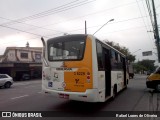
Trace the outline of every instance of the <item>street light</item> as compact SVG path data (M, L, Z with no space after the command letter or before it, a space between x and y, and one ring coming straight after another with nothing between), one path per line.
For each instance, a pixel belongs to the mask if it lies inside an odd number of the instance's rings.
M131 54L133 54L141 50L142 49L140 49L136 50L136 51Z
M137 55L134 55L134 53L135 53L141 50L142 49L139 49L137 50L132 53L130 54L132 54L135 56ZM136 60L136 59L135 58L135 60ZM138 60L139 62L139 59Z
M110 20L100 27L93 35L96 33L101 29L109 22L114 21L114 19L110 19Z

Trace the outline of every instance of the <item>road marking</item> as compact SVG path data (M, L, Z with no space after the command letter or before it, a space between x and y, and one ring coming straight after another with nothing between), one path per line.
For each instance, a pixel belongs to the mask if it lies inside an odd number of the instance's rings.
M12 100L21 98L29 96L30 95L22 95L24 96L20 96L11 98Z
M39 92L38 93L42 94L40 93L44 93L41 91Z

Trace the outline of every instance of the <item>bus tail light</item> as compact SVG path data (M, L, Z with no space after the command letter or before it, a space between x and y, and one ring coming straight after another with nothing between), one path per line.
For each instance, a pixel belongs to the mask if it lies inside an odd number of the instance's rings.
M86 79L87 83L90 83L90 78L91 80L90 74L91 73L87 72L87 81Z
M64 94L64 98L67 99L69 99L69 95L68 94Z
M60 98L64 98L64 94L59 94L59 96Z

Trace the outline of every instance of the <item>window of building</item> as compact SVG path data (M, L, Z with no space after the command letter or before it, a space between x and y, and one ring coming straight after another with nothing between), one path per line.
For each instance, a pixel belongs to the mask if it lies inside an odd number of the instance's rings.
M35 56L35 61L41 61L41 54L40 53L36 53Z
M21 58L27 59L28 57L28 53L21 53Z

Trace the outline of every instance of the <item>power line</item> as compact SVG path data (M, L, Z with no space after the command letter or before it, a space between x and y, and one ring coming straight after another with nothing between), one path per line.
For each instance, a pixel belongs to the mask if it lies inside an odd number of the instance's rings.
M41 38L42 35L37 34L26 31L15 28L10 27L1 25L0 26L1 27L12 29L18 31L19 31L30 34L37 36L40 36Z
M101 13L107 11L118 8L131 5L135 4L137 2L132 2L128 3L120 5L107 9L96 12L91 13L86 15L81 16L71 19L65 20L65 22L68 21L76 19L80 19L80 18L92 15ZM58 24L63 22L55 22L57 23L45 25L40 27L36 26L34 27L45 29L44 27L53 25ZM36 30L34 29L28 29L31 30ZM24 22L20 22L18 23L22 23ZM61 32L59 33L63 33L65 32ZM46 28L46 30L47 30L47 29ZM51 30L52 30L52 29L51 28Z
M19 19L13 21L18 21L22 20L27 19L36 15L49 11L48 9L47 11L42 12L29 16ZM55 10L53 9L59 8L72 3L77 1L79 0L75 0L75 1L70 2L66 4L59 6L55 8L49 10L51 10ZM15 23L13 22L6 22L8 23L3 23L3 25L8 25L6 24Z
M75 19L81 18L84 17L91 15L100 13L106 11L114 9L121 7L130 5L135 4L135 2L131 2L129 3L125 3L127 4L120 5L107 9L92 13L88 14L87 15L74 18ZM13 23L11 22L15 23L19 23L31 26L38 28L40 28L46 30L55 31L55 30L44 28L46 26L54 25L52 24L48 25L42 26L41 27L29 24L25 23L21 21L12 20L7 18L0 17L2 19L8 20L12 21L8 23ZM65 32L57 31L55 32L63 33ZM32 29L28 29L31 30L36 30L34 28ZM58 24L59 23L55 23L53 24ZM78 1L76 0L77 1L72 1L74 2ZM2 25L5 26L7 25ZM69 21L68 19L67 21Z
M140 19L143 17L149 17L147 16L143 16L141 17L137 17L124 20L115 22L114 23L110 23L110 24L114 24L128 21ZM124 31L132 29L143 28L146 26L139 26L137 27L136 27L124 29L119 30L115 31L108 32L106 33L111 33ZM49 36L54 36L62 33L58 33L56 34L52 34L46 35L43 37L50 38ZM84 28L80 28L78 29L73 30L69 31L68 32L68 33L81 30L84 30ZM95 26L91 26L87 28L89 29L93 29L92 28L101 26L103 25L99 25ZM38 37L33 37L35 38L24 39L27 40L40 38ZM8 42L6 43L2 43L0 44L5 44L10 43L12 42ZM8 29L12 29L14 28L10 28ZM20 31L22 30L17 30ZM16 42L18 41L13 41ZM23 32L25 32L24 30Z
M14 41L2 43L0 44L2 45L10 43L18 42L20 40L16 40ZM31 38L23 39L24 40L30 40L40 38L38 37L33 37L35 38Z
M108 32L106 33L112 33L125 31L127 30L140 28L145 28L145 26L137 26L139 27L134 27L130 28L122 29L114 31Z
M154 24L152 16L151 7L150 9L150 4L149 0L146 0L146 3L150 17L151 22L152 26L153 30L154 28Z
M7 27L3 25L0 25L1 27L6 27L7 28L13 29L18 31L25 32L25 33L28 33L33 35L36 35L36 36L42 36L34 33L35 33L27 32L28 31L20 30L20 29L12 28L12 27ZM139 19L144 17L147 17L147 16L141 16L141 17L137 17L137 18L131 18L131 19L123 20L123 21L114 22L114 23L118 23L118 22L126 22L126 21L135 20L135 19ZM124 5L128 5L131 4L131 3L129 3ZM38 26L35 26L35 27L38 27ZM18 21L16 21L17 23ZM112 22L111 24L113 24ZM94 25L93 27L95 27ZM41 28L40 26L39 28ZM57 33L60 34L60 33ZM53 34L56 35L56 34ZM133 4L133 3L132 3ZM98 26L97 26L98 27Z
M120 5L110 8L104 9L106 10L101 10L97 12L90 13L82 16L76 17L72 19L69 19L61 22L57 22L52 24L43 25L45 26L42 27L49 26L61 23L66 22L73 20L78 19L89 16L96 14L97 14L111 10L115 9L126 6L132 5L136 3L137 2L131 2L129 3L128 3Z
M1 17L0 18L1 19L3 19L8 20L12 22L12 21L18 23L30 26L42 29L56 32L65 33L60 31L59 31L46 28L42 27L29 24L22 22L12 20L7 18ZM7 25L3 25L1 26L5 26Z
M159 47L160 43L159 44L160 41L159 34L157 22L156 12L155 7L154 0L152 0L152 5L154 18L154 34L156 41L157 50L158 56L158 60L160 63L160 45Z
M150 41L153 46L153 42L151 42L152 40L149 35L149 33L147 33L147 26L144 20L144 18L142 17L143 22L144 23L147 35L150 40ZM137 1L138 0L136 0L138 7L139 11L141 15L141 16L144 16L142 14L142 12L140 8L139 3Z
M30 34L38 36L43 36L41 35L29 32L15 28L10 27L1 25L0 26L3 27L11 29L18 31L19 31ZM114 23L110 23L110 24L114 24L122 22L127 22L128 21L140 19L144 17L149 17L147 16L140 16L142 17L137 17L124 20L115 22ZM93 26L87 28L89 28L98 27L102 25L96 25L98 26ZM47 36L49 35L43 37L45 37L49 38ZM56 34L51 34L54 35L58 35ZM62 33L57 33L60 34ZM75 30L74 29L74 31L75 31ZM70 31L69 30L69 32L70 32ZM67 31L67 33L68 33L68 32Z
M123 20L114 22L115 23L110 23L110 25L113 24L118 24L118 23L130 21L135 20L142 19L144 17L150 17L148 16L140 16L142 17L137 17ZM78 28L80 29L76 29L69 31L66 32L69 33L70 33L74 31L84 30L84 28ZM89 29L102 26L102 23L101 25L91 26L87 27L87 29ZM58 35L60 33L56 34L46 35L49 36Z
M154 44L152 39L149 33L147 33L149 38L150 38L151 43L154 47L156 45ZM146 16L147 14L143 1L142 2L145 14ZM148 24L148 19L147 22ZM147 25L146 28L147 30ZM149 26L149 28L150 28L150 27Z
M94 0L90 1L86 0L82 1L78 2L80 3L70 4L68 3L66 4L53 9L42 12L34 15L23 18L16 20L14 21L25 22L31 20L36 19L47 16L61 12L74 8L87 4L92 2L96 0ZM3 25L9 25L16 24L14 22L11 22L2 24ZM77 0L74 2L78 1L80 0Z

